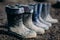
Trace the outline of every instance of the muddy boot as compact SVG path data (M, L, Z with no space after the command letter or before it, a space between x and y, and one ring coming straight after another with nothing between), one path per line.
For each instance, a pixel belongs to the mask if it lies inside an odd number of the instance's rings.
M33 19L34 24L39 27L44 29L47 30L49 29L49 26L43 23L39 20L39 15L38 11L39 9L37 3L34 7ZM40 8L42 8L42 5L40 5Z
M18 8L18 5L17 7L13 6L15 8L11 8L9 5L7 8L6 6L7 17L8 21L8 25L11 31L16 33L20 35L24 38L35 38L37 36L36 32L35 32L31 30L26 27L25 26L23 23L22 16L23 18L24 8L22 7ZM23 11L22 12L22 10L23 10Z
M34 9L32 8L31 7L32 10L31 11L29 11L27 10L31 10L27 7L26 6L26 11L23 16L23 22L26 27L36 32L38 33L36 34L44 34L45 32L46 31L42 28L40 28L35 25L34 24L32 20L33 18L32 17L33 11L32 11Z
M54 23L58 23L58 20L57 19L53 19L51 15L50 14L51 4L47 4L47 12L46 10L47 15L45 19L47 22Z
M44 6L48 3L39 3L38 5L39 9L39 14L38 12L39 17L39 20L43 23L49 26L50 27L53 25L50 23L45 21L44 18L46 15L46 6ZM41 8L40 4L41 6L42 4L42 10Z

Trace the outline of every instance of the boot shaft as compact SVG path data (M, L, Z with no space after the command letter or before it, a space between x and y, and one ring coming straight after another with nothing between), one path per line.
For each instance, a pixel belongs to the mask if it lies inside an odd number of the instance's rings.
M36 4L32 7L34 7L33 11L34 9L33 16L36 17L36 16L39 17L38 15L42 16L40 15L43 14L41 15L46 15L44 17L47 15L45 14L49 12L50 14L51 4L49 3L39 3L37 4Z
M5 8L7 15L8 22L8 26L12 26L17 25L21 22L22 22L22 14L23 12L21 12L21 8L17 9L19 8L15 9L9 7L11 6L9 6ZM22 10L24 11L24 9Z
M39 18L39 11L41 11L42 5L41 7L41 3L40 5L39 3L35 5L34 8L33 19L33 21ZM40 9L41 10L39 10L39 9Z
M44 3L43 5L41 14L40 14L43 19L49 14L50 14L51 4L49 3ZM39 13L40 13L40 12L39 11Z

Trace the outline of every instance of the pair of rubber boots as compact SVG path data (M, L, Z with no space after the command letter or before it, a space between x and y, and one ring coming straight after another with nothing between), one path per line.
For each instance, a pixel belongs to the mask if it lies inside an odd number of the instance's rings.
M53 19L50 14L51 4L49 3L41 3L35 6L35 12L33 16L33 18L34 24L40 27L46 29L44 30L48 30L50 26L51 28L52 24L53 23L57 23L59 21L57 19ZM40 7L39 8L39 6L40 6Z
M55 19L51 18L50 13L50 5L46 3L45 4L43 3L37 3L39 4L35 4L31 5L33 4L25 5L20 5L22 4L14 5L7 5L5 8L7 14L8 24L9 27L11 31L16 32L16 33L21 35L25 38L33 38L37 37L37 34L44 34L46 29L47 31L49 28L50 27L53 25L50 23L54 23L58 22L57 19Z

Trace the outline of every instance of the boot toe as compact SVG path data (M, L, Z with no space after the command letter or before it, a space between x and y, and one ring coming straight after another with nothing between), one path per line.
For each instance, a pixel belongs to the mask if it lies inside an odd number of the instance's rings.
M51 23L48 24L50 28L52 25Z
M56 19L51 19L53 20L49 20L48 22L53 23L58 23L58 20Z
M58 20L56 19L54 19L53 23L58 23Z
M49 27L48 25L42 25L45 27L43 27L46 31L47 29L48 31Z
M43 29L48 30L49 30L49 27L47 27Z
M37 33L33 31L30 32L30 33L25 36L25 38L36 38L37 37Z
M49 26L45 24L34 24L37 26L44 29L44 30L48 30L49 28Z
M40 34L44 34L45 32L46 31L42 28L40 28L37 33Z

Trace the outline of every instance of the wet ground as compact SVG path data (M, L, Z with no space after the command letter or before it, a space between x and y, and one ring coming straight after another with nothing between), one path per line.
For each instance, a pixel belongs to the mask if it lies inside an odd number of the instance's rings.
M37 38L29 39L22 39L25 40L60 40L60 14L60 10L56 9L51 8L53 9L51 9L51 14L53 18L57 18L59 21L58 23L54 24L53 25L47 32L46 30L46 33L42 35L38 35ZM5 4L1 4L0 2L0 24L1 25L3 25L8 21L5 20L7 20L6 17L7 17L5 11L4 13L4 8ZM10 35L1 34L1 31L0 33L0 40L19 40L21 39L17 39L16 37L8 36ZM5 30L4 27L5 26L2 26L2 29L1 26L0 27L0 30Z

